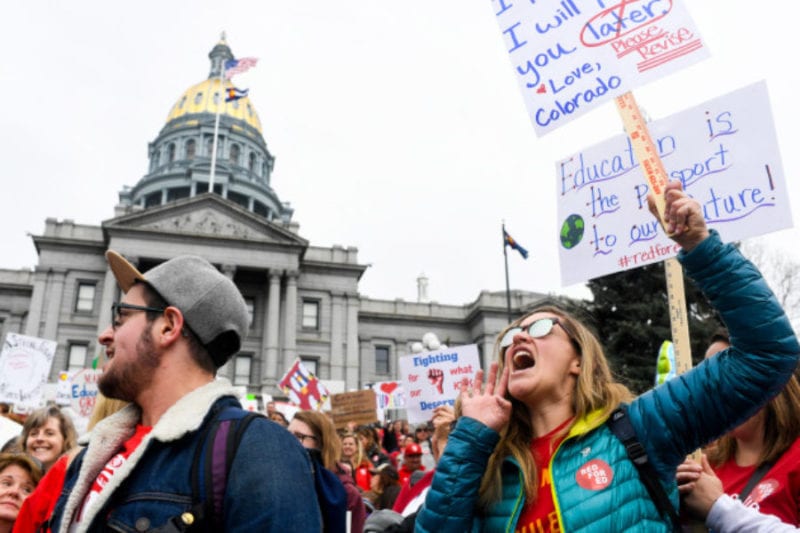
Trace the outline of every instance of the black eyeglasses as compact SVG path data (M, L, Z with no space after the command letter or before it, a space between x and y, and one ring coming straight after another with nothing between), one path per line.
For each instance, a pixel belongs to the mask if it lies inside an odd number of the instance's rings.
M500 341L500 347L504 349L510 346L513 342L514 337L525 330L531 338L541 338L551 333L556 324L560 325L571 341L572 337L557 318L553 317L547 317L536 320L526 327L514 327L509 329L505 334Z
M311 439L315 441L319 440L316 436L312 435L308 435L300 432L294 431L292 431L292 434L299 440L302 445L306 439Z
M166 308L158 308L117 302L112 304L112 318L113 316L112 324L114 328L120 325L120 320L122 316L121 310L140 311L150 313L163 313Z

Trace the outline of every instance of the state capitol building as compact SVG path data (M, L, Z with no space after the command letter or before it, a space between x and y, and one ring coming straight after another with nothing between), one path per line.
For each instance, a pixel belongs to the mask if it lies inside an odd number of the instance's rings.
M123 187L113 217L93 226L47 218L42 234L31 235L39 258L33 270L0 270L0 337L12 332L58 341L49 381L54 382L61 371L86 368L101 350L96 337L111 321L111 304L121 296L103 255L108 248L120 252L143 272L174 256L188 254L203 256L234 281L245 298L251 317L250 331L239 352L218 372L249 392L283 396L276 384L297 357L321 379L338 384L332 390L355 390L374 382L398 379L397 358L411 353L411 346L430 330L451 346L476 343L484 365L491 356L495 336L507 324L506 293L483 291L465 305L446 305L427 301L423 286L417 302L370 299L359 294L359 281L368 266L359 262L356 247L316 247L301 236L291 208L270 185L275 160L263 136L260 119L249 97L226 103L224 91L231 83L220 79L220 70L233 55L224 38L211 50L209 78L193 85L177 98L156 138L148 144L149 170L135 185ZM511 295L512 313L517 316L545 295L515 290ZM213 191L209 191L215 118L219 109L220 121Z

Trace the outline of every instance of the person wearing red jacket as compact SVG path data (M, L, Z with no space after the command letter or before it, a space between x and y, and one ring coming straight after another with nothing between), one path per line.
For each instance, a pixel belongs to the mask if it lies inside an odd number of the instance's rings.
M402 465L398 473L401 486L405 485L415 471L420 470L425 470L425 468L422 464L422 455L423 451L420 445L416 443L409 443L404 449L403 454Z

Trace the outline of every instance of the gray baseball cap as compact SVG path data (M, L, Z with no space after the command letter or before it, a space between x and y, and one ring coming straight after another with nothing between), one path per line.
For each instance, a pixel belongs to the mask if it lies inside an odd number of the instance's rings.
M248 329L249 319L246 303L234 283L205 259L195 256L179 256L162 263L143 274L117 252L110 250L105 254L109 265L122 291L126 293L138 281L148 283L169 305L180 309L186 323L208 351L217 367L221 367L241 348L241 341Z

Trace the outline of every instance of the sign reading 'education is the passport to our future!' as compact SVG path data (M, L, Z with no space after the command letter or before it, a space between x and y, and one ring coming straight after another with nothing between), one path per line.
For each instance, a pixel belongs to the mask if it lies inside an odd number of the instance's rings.
M602 103L644 84L685 67L707 57L708 53L690 16L678 0L524 0L492 0L492 6L535 132L540 136L563 125Z

